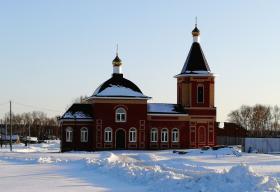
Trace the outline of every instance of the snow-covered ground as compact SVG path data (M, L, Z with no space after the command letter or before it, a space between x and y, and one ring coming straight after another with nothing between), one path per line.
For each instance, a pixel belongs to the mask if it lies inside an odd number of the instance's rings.
M247 191L280 191L280 156L274 155L240 153L234 149L227 148L221 149L215 151L211 150L204 151L198 150L183 150L189 153L183 154L173 153L173 150L157 151L115 151L93 152L77 152L59 153L59 141L51 141L48 143L31 145L27 148L22 144L14 146L14 152L9 152L9 147L0 149L0 187L8 191L42 191L143 191L175 191L212 192L228 191L232 192Z

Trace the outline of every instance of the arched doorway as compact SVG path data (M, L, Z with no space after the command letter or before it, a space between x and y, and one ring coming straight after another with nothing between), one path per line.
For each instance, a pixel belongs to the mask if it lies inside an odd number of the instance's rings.
M116 149L125 149L125 144L126 140L125 135L125 131L122 129L118 129L116 132Z

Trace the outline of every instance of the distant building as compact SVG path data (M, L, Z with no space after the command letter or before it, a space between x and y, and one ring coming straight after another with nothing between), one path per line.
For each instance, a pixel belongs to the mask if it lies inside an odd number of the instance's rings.
M216 111L214 103L214 94L215 78L209 67L199 42L200 32L196 25L192 32L193 42L189 53L181 72L174 77L177 78L177 103L172 104L166 103L148 103L149 97L143 94L139 87L129 80L124 78L122 71L122 62L118 55L118 52L113 62L113 73L111 78L99 86L95 91L92 96L87 99L86 103L78 104L74 104L64 113L60 119L60 124L62 133L61 138L61 145L62 151L75 150L90 150L123 149L164 149L195 148L205 146L211 146L215 145L216 135L215 131Z
M245 138L247 135L247 130L241 126L237 125L238 124L228 122L224 122L222 127L219 127L219 125L217 122L216 136L220 136L233 137Z
M234 123L226 122L225 121L221 127L220 124L222 123L216 123L216 143L219 145L240 145L244 146L245 138L248 134L248 131L244 128Z

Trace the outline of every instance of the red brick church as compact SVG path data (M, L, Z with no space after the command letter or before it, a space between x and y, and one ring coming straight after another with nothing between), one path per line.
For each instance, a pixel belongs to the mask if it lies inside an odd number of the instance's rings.
M193 38L193 43L181 72L174 77L177 78L177 103L172 104L166 103L149 103L148 101L151 97L146 96L137 85L125 78L122 72L122 62L117 53L113 63L113 72L112 77L99 86L92 95L83 103L75 103L66 111L60 119L60 124L62 133L61 146L61 151L78 150L85 150L89 151L98 150L123 149L167 149L194 148L215 145L216 135L214 127L216 120L216 109L214 103L214 76L210 69L199 42L200 32L196 25L192 32Z

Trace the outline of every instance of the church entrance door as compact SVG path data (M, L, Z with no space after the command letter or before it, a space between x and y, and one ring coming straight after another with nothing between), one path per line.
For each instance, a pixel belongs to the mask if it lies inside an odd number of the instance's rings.
M118 129L116 132L116 149L125 149L125 131L122 129Z

